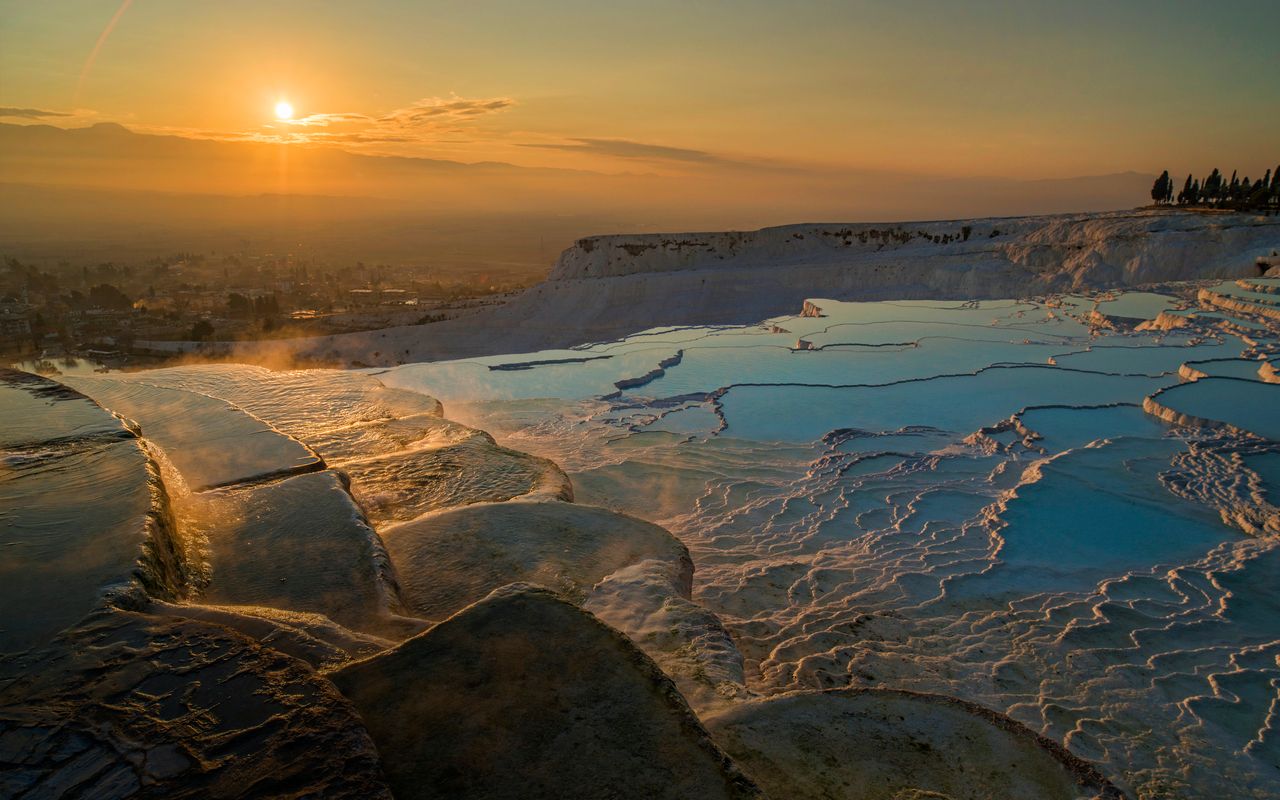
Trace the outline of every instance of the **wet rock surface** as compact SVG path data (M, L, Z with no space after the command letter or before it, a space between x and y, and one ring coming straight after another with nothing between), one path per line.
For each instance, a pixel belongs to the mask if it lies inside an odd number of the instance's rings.
M305 445L226 401L190 391L164 388L97 377L79 377L66 379L74 386L106 407L138 423L145 429L147 438L162 448L182 473L187 486L196 491L236 484L259 481L321 469L324 465L320 457Z
M616 339L660 326L749 325L767 317L792 313L808 299L827 298L840 301L993 299L1051 292L1089 291L1171 281L1235 278L1257 274L1255 259L1280 247L1280 222L1273 215L1143 211L896 223L800 224L744 231L602 235L584 238L562 253L547 280L502 306L430 326L430 336L413 327L257 344L239 342L229 349L237 359L278 358L281 350L301 356L387 366L406 363L523 353L522 362L539 360L528 352Z
M412 520L432 511L482 502L499 502L521 497L543 497L572 501L573 494L570 482L552 462L498 446L488 434L465 428L465 433L449 444L417 444L407 449L385 455L349 459L341 462L341 469L351 477L356 498L377 523L387 524Z
M1136 798L1255 798L1276 794L1276 615L1280 600L1273 586L1280 519L1280 454L1266 400L1280 348L1280 331L1267 315L1228 310L1199 298L1203 284L1169 284L1138 292L1080 293L1002 301L849 303L811 296L802 313L749 326L666 327L574 349L401 367L379 373L379 380L408 388L441 387L445 402L505 443L555 460L573 480L577 499L654 520L686 544L696 565L692 602L720 622L738 659L703 660L701 669L724 694L701 693L691 681L678 684L700 714L719 714L750 698L800 690L888 687L967 700L1011 718L1098 766L1111 781ZM611 618L652 655L669 616ZM1264 279L1239 279L1214 291L1276 296ZM1148 397L1182 402L1180 418L1144 409ZM602 595L633 586L620 574L595 589ZM674 677L680 667L654 655Z
M508 583L525 582L545 586L580 604L590 596L596 584L624 568L653 559L669 567L665 588L670 595L689 597L693 567L686 549L665 530L651 523L593 507L552 501L477 504L438 513L385 529L383 534L392 558L402 576L402 596L410 609L428 619L443 619Z
M209 580L197 594L202 603L255 606L322 614L347 627L384 634L398 626L388 617L400 610L394 579L381 541L335 472L327 470L317 473L295 476L267 485L205 493L187 500L183 508L193 521L193 532L207 542Z
M426 515L414 521L385 528L382 533L401 582L401 596L410 612L431 619L443 619L507 583L525 582L547 587L626 634L676 680L682 692L696 707L742 694L741 656L718 619L690 600L693 566L685 547L660 526L600 508L562 502L521 500L502 503L482 503Z
M1266 409L1279 348L1273 321L1176 286L1148 292L999 301L854 303L812 297L801 315L745 327L663 328L576 349L415 366L375 374L214 365L80 379L130 411L128 423L60 384L12 373L1 388L21 423L5 431L1 518L27 526L5 546L20 548L56 531L41 559L14 562L51 609L61 600L44 568L76 578L64 613L33 637L0 646L0 744L5 796L734 797L824 797L1117 797L1262 797L1273 793L1280 736L1275 725L1280 451ZM1211 289L1261 306L1277 294L1259 279ZM89 505L60 504L39 487L71 486ZM442 416L437 394L496 437ZM182 397L208 425L184 426ZM113 539L112 503L131 538ZM100 544L117 560L97 570Z
M398 798L742 798L761 797L759 790L715 746L668 678L623 636L546 590L515 585L501 590L397 648L334 672L331 678L359 709L378 745L391 789Z
M135 592L145 585L160 595L171 595L182 578L174 561L172 528L164 490L144 442L128 424L77 392L47 379L0 370L0 411L6 419L4 442L0 447L0 551L0 654L41 645L100 605L107 594Z
M391 798L378 765L377 752L354 709L330 684L301 662L217 625L123 611L102 612L46 649L0 659L0 794L16 798L100 797L191 798L285 797Z
M714 738L750 773L757 776L770 797L803 800L838 797L865 800L901 800L906 797L981 800L997 797L1072 800L1083 797L1116 800L1124 795L1087 763L1016 722L981 707L943 696L870 689L796 693L746 703L705 720Z

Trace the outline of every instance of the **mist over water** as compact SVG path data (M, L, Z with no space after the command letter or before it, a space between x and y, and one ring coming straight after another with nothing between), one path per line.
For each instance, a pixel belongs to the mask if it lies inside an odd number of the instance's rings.
M951 695L1006 714L1090 760L1139 797L1271 797L1280 785L1279 660L1280 431L1276 430L1280 344L1266 315L1216 314L1189 307L1190 288L1168 292L976 302L807 302L806 312L753 325L662 328L582 347L353 372L208 365L128 373L63 375L65 385L10 371L0 398L11 422L1 440L4 495L21 514L5 513L11 599L29 625L0 632L23 645L41 642L92 606L100 590L141 580L149 596L193 602L188 612L241 620L237 606L331 637L305 651L319 662L337 663L425 626L398 613L406 606L425 619L443 619L508 580L492 553L524 552L537 583L567 585L609 625L655 613L654 622L624 630L671 671L702 719L787 690L869 686ZM1212 288L1265 310L1280 303L1280 279L1256 279ZM682 551L664 530L589 506L619 510L666 527L691 550L694 605L671 586L688 586ZM52 558L91 525L104 532L71 560ZM657 571L615 570L638 550Z
M0 6L0 428L0 798L209 797L740 800L1280 800L1280 87L1274 63L1280 2L1182 3L925 2L646 3L643 14L617 3L5 2Z
M696 565L694 597L725 621L745 659L747 686L756 693L852 685L913 689L955 695L1004 712L1067 746L1145 796L1263 797L1280 787L1277 547L1278 448L1269 432L1279 388L1262 382L1258 368L1277 354L1277 341L1248 324L1195 332L1132 329L1133 323L1185 305L1172 295L1130 293L1097 301L1075 296L1046 301L840 303L814 299L824 316L778 318L759 326L662 329L571 350L414 365L375 373L388 386L421 390L441 399L451 417L492 432L502 444L555 460L572 477L578 501L608 506L664 525L689 546ZM1179 369L1188 361L1216 380L1248 383L1245 393L1191 383L1168 395L1169 414L1143 408L1144 399L1180 384ZM1210 427L1171 427L1157 413L1227 423ZM1128 319L1116 329L1088 325L1106 317Z

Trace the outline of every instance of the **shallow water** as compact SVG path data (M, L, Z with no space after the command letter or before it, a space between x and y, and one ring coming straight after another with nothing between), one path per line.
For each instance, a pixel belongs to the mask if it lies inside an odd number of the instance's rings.
M70 357L61 357L54 359L43 358L37 359L26 359L12 362L7 365L14 369L36 374L46 375L56 380L61 376L86 376L108 371L111 369L99 361Z
M697 566L694 597L725 620L745 658L748 687L762 695L799 687L888 686L952 694L1000 709L1093 760L1141 797L1269 797L1280 793L1280 557L1272 529L1223 520L1260 520L1275 512L1278 445L1252 436L1174 427L1142 411L1143 398L1180 383L1178 368L1187 361L1275 356L1276 337L1253 333L1256 344L1216 328L1162 334L1090 329L1089 313L1149 319L1179 300L1146 294L1050 301L841 303L815 298L825 316L777 318L757 326L662 329L570 350L401 367L377 373L382 382L443 398L447 415L492 432L501 443L553 459L571 475L580 501L613 507L665 525L689 546ZM1279 414L1256 387L1243 396L1210 385L1168 392L1203 415L1273 438ZM1207 374L1240 376L1242 362L1219 361Z
M1155 318L1161 311L1177 306L1177 299L1166 295L1147 292L1124 292L1118 294L1115 298L1102 300L1097 303L1096 311L1103 316L1142 320Z
M143 547L154 533L152 480L147 452L125 423L88 399L59 385L21 374L0 372L0 415L6 420L0 440L0 609L0 655L47 643L55 634L92 611L107 588L126 589L143 570Z
M1228 424L1271 441L1280 441L1280 385L1233 377L1209 377L1190 383L1172 387L1156 396L1156 402L1179 413L1206 420Z
M285 435L261 420L221 399L190 391L155 386L139 382L93 377L63 377L65 382L114 412L141 424L145 438L161 446L182 473L188 486L195 490L223 486L320 468L320 459L302 443Z

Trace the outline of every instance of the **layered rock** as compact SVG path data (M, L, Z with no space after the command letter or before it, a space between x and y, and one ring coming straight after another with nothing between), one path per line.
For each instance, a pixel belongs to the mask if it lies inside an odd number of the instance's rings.
M161 447L181 473L187 486L194 491L266 480L324 468L323 460L303 443L282 433L255 416L224 400L195 392L98 377L70 377L63 380L108 408L144 425L148 439Z
M550 462L499 447L488 434L441 419L437 402L383 387L372 377L342 375L331 393L314 374L285 373L276 387L271 374L256 369L220 366L76 379L85 389L123 407L166 445L147 474L163 493L160 471L175 491L176 525L189 547L174 556L188 572L182 591L127 594L128 618L111 597L81 604L48 635L96 608L108 616L74 628L58 643L12 663L16 680L33 664L74 660L83 636L124 638L148 654L152 636L175 641L173 651L147 657L148 668L163 676L188 648L209 648L205 634L212 625L231 637L248 636L306 669L332 670L390 647L428 625L420 618L443 619L512 581L538 581L632 634L706 705L743 694L741 659L719 620L690 600L692 566L685 547L658 526L596 508L571 505L572 488L562 471ZM92 411L70 420L70 431L142 449L138 430L71 390L31 376L17 376L62 400L72 399ZM690 714L679 693L646 657L638 656L642 674L657 681L679 714ZM375 509L375 524L403 521L384 530L394 547L389 555L361 506ZM40 763L30 779L63 781L60 764ZM90 682L87 665L76 662L79 673L63 675L68 692ZM134 744L145 749L163 745L164 732L145 729ZM609 712L618 718L649 713L619 699ZM154 775L120 772L121 785L147 785ZM227 695L228 708L257 707L236 690ZM588 621L596 633L609 629L578 610L564 619ZM119 765L95 756L93 776ZM347 401L355 403L351 417L337 413ZM65 549L82 551L85 541L78 538ZM321 453L344 470L326 468ZM396 569L406 580L403 600ZM315 450L292 434L308 436ZM639 655L627 643L626 659ZM299 452L312 460L290 461Z
M1199 291L1197 299L1204 304L1217 307L1229 312L1233 312L1255 317L1259 317L1280 321L1280 300L1274 300L1267 296L1259 293L1257 297L1250 297L1248 292L1235 295L1216 291L1206 288Z
M823 800L836 797L863 800L898 800L924 798L955 800L985 800L989 798L1039 798L1043 800L1075 800L1079 798L1121 799L1124 795L1086 762L1007 717L970 703L943 696L891 690L857 689L794 693L746 703L705 720L716 741L756 778L771 797L793 800Z
M9 370L0 370L0 410L6 421L0 437L0 585L0 654L42 645L112 597L147 592L170 598L182 593L188 579L180 562L168 497L149 449L133 427L78 392L46 379Z
M620 569L651 559L670 566L665 588L670 595L689 597L693 567L685 547L661 527L603 509L560 502L512 502L471 505L424 516L414 521L384 529L382 537L401 574L401 594L410 609L428 619L443 619L505 585L518 582L539 584L581 604L590 596L595 585Z
M121 493L111 475L83 472L126 507L130 536L104 573L94 559L101 532L66 529L59 546L92 577L68 595L74 608L0 658L0 793L35 796L99 792L101 796L550 797L759 797L760 789L708 736L692 710L717 716L719 734L784 798L858 786L920 792L1037 791L1049 798L1074 779L1076 788L1103 786L1085 766L962 703L878 695L874 705L786 711L760 729L753 720L783 707L746 701L742 656L717 616L691 600L693 565L685 546L662 527L604 509L573 504L570 482L553 463L500 447L488 434L443 419L435 400L383 386L367 374L287 372L217 366L78 380L87 390L118 403L166 445L152 453L136 428L67 388L25 375L11 378L16 432L3 441L8 462L38 476L27 433L47 429L39 447L125 447L142 490ZM859 766L832 767L833 752L803 743L812 720L841 752L861 753ZM56 523L55 508L0 473L0 491ZM931 730L937 741L910 759L896 753ZM207 427L182 419L185 397ZM112 576L122 576L123 590L100 591ZM901 717L897 728L876 729L886 715ZM37 587L36 595L55 608L59 599ZM236 449L266 435L267 447ZM804 759L826 753L818 768ZM316 459L293 464L299 451Z
M1280 398L1280 386L1266 382L1232 377L1205 377L1195 381L1166 388L1144 399L1143 408L1149 413L1171 423L1184 426L1222 429L1233 432L1250 434L1275 442L1280 440L1280 414L1277 409Z
M405 635L421 627L396 617L401 608L391 568L382 543L336 473L329 471L291 477L265 486L206 493L190 497L184 506L188 522L207 543L209 578L199 595L203 603L255 606L321 614L349 628L390 636Z
M387 524L412 520L431 511L484 502L499 502L521 497L573 500L572 485L558 466L547 460L499 446L487 433L448 422L449 431L445 441L421 441L395 452L339 460L336 465L351 477L356 498L376 523Z
M363 374L330 370L295 370L275 371L245 364L209 364L149 371L114 377L139 383L202 393L225 400L265 421L286 434L308 441L325 431L364 423L400 419L419 414L441 416L441 405L437 400L422 394L389 388Z
M194 390L204 387L250 403L301 432L348 426L351 420L332 416L335 392L303 391L309 384L294 375L287 392L252 372L219 367L212 370L184 370L186 381L170 386L160 385L168 375L152 373L125 379L81 377L71 379L86 392L137 420L148 439L161 447L172 490L176 521L193 552L186 554L193 567L189 596L211 604L259 607L321 614L350 628L398 638L420 630L422 625L397 617L400 606L390 565L377 535L348 490L348 482L307 445L225 398ZM378 418L393 411L383 408L361 409L357 401L379 391L378 382L362 377L363 388L338 378L339 396L357 403L354 414ZM438 410L438 403L425 397L407 407L412 411Z
M1257 275L1256 258L1280 246L1280 218L1264 215L1147 211L925 222L792 225L744 232L621 235L586 237L562 254L546 280L504 306L428 326L229 347L239 358L278 358L281 349L301 357L367 364L387 364L549 349L613 338L661 325L748 323L789 312L814 295L839 300L932 299L1022 297L1056 291L1081 291L1159 282Z
M352 491L365 513L377 524L409 520L429 511L470 503L533 496L572 500L572 487L558 466L546 460L500 447L487 433L442 418L440 402L421 393L386 387L372 376L331 370L298 370L275 372L249 365L205 365L148 371L110 379L76 378L90 392L102 392L105 402L136 400L126 406L150 434L153 427L193 490L208 486L186 476L211 461L226 468L252 455L261 437L249 438L237 429L213 438L190 418L207 405L213 420L245 418L275 433L275 440L260 443L258 450L284 461L286 442L309 453L315 461L275 475L337 466L352 479ZM186 418L170 422L164 402L170 397L183 398L192 409ZM216 449L206 454L200 445L208 439ZM243 480L211 484L222 486Z
M330 684L301 662L217 624L116 610L103 611L49 647L0 660L0 794L6 797L195 798L274 797L389 798L374 746L354 709Z
M579 609L543 589L515 586L501 590L392 650L334 672L330 678L359 709L378 747L391 789L399 800L418 798L760 798L760 791L713 743L668 678L627 639Z
M686 547L660 526L600 508L553 501L515 501L477 504L436 513L382 530L386 545L400 577L402 598L410 612L431 619L443 619L508 583L525 582L540 585L585 608L631 638L672 676L690 701L700 708L744 693L741 656L718 618L691 601L693 565Z

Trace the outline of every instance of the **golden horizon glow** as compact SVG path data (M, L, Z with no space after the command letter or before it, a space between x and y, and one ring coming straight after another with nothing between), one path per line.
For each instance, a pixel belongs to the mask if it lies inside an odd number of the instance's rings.
M1252 176L1273 167L1280 84L1269 77L1275 49L1255 31L1274 29L1280 21L1280 5L1271 0L1189 5L1184 14L1163 14L1158 0L1114 4L986 0L961 5L940 0L771 3L746 0L730 15L722 5L655 0L641 16L623 4L547 3L427 4L390 0L351 4L282 0L272 3L138 3L125 0L62 0L58 4L0 0L0 123L75 127L114 121L140 132L332 147L362 153L614 173L695 174L715 171L772 175L776 184L801 171L821 181L847 170L942 177L1069 178L1125 172L1206 172L1229 163ZM624 29L629 33L616 44L581 32ZM1188 109L1213 124L1188 125Z

